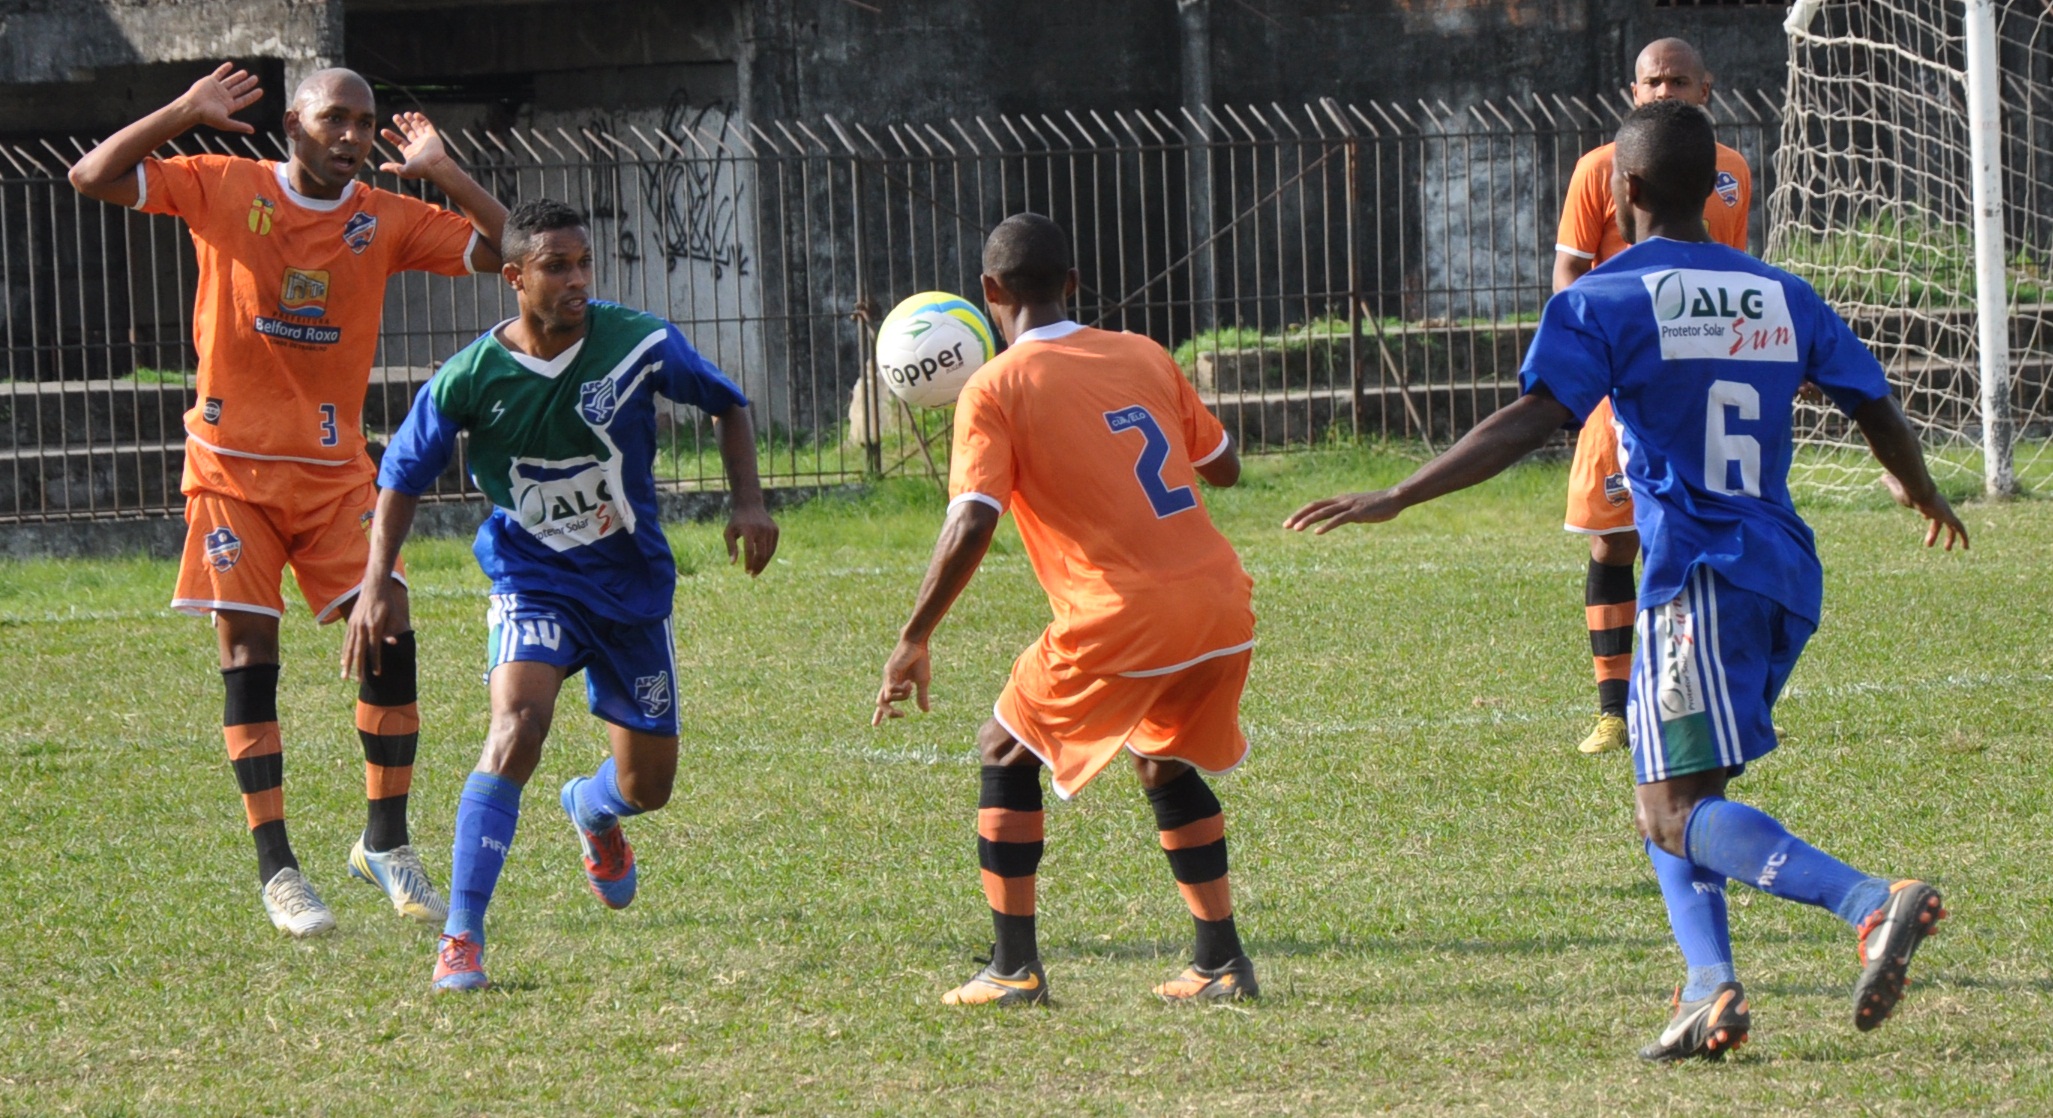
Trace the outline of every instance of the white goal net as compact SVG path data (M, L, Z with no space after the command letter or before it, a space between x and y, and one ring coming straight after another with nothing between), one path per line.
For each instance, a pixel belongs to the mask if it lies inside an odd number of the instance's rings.
M1766 259L1809 279L1880 357L1925 442L1934 472L1949 489L2053 489L2053 93L2053 0L1798 0L1788 20L1789 79L1768 218ZM1871 486L1879 473L1856 433L1828 407L1799 405L1799 480L1815 488ZM2001 276L2001 284L1978 284L1978 275ZM1978 227L1977 194L1986 210Z

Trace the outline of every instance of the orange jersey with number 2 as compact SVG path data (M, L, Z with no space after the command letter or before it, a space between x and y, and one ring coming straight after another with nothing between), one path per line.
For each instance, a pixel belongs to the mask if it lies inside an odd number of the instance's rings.
M1225 452L1228 436L1163 349L1147 337L1078 327L1053 339L1020 341L979 370L964 387L956 411L950 487L953 500L979 500L1011 513L1054 616L1046 637L1053 655L1083 673L1106 675L1167 669L1253 640L1252 581L1202 505L1193 464Z

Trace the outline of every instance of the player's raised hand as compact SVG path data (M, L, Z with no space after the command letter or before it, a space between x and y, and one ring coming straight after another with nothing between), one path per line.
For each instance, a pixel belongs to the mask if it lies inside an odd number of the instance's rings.
M1912 495L1904 484L1893 474L1885 471L1882 476L1882 483L1899 505L1916 511L1928 521L1924 546L1931 547L1936 545L1943 529L1946 537L1945 550L1952 551L1957 540L1962 550L1969 549L1968 532L1944 497L1935 488L1928 499L1922 501Z
M381 136L399 152L403 162L386 162L380 165L380 171L394 174L403 179L425 178L435 167L449 158L446 147L436 128L423 113L408 111L393 115L394 127L381 130Z
M1312 530L1322 535L1343 524L1384 522L1395 518L1406 506L1396 498L1389 489L1373 492L1346 494L1314 501L1302 507L1285 520L1283 528L1296 531Z
M186 105L198 118L197 122L225 131L251 134L255 130L251 124L234 119L233 115L261 99L263 91L257 78L230 62L223 62L215 71L193 83L183 98Z
M883 681L877 696L871 725L878 726L888 719L904 717L907 712L897 709L893 704L915 697L919 709L924 712L931 710L928 693L931 676L931 662L927 646L900 639L884 669Z
M779 537L779 529L765 509L758 506L751 508L736 508L723 532L730 563L741 560L747 573L753 577L761 573L774 555Z

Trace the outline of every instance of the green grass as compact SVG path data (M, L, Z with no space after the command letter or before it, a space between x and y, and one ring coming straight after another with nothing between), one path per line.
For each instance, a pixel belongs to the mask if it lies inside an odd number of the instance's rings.
M189 384L197 374L191 369L166 369L143 366L139 366L122 379L145 384Z
M1913 211L1907 214L1892 210L1864 218L1824 236L1795 229L1776 247L1771 262L1811 281L1832 304L1904 305L1930 309L1953 307L1973 309L1977 284L1972 230ZM2045 302L2050 290L2047 253L2022 246L2007 263L2006 280L2010 306Z
M1116 770L1050 814L1042 929L1056 1005L1044 1011L965 1014L937 1004L990 934L975 869L973 730L1047 611L1010 527L936 642L935 712L874 731L866 722L877 673L925 563L942 510L931 485L909 481L788 511L778 561L754 583L727 567L715 525L675 528L686 759L669 809L633 823L644 894L626 913L605 912L585 891L554 788L599 760L600 732L569 688L492 916L491 993L429 997L430 939L344 875L363 785L348 688L333 676L339 634L288 615L283 693L290 817L301 859L342 920L334 937L291 943L267 926L218 729L220 700L207 628L164 610L173 566L143 560L0 564L0 629L12 650L0 689L0 1113L638 1114L2043 1113L2053 1108L2053 917L2046 883L2053 819L2043 761L2053 731L2053 596L2044 587L2053 505L2034 501L1968 507L1975 550L1946 556L1918 549L1911 515L1855 494L1812 509L1828 572L1828 614L1777 712L1786 744L1736 786L1810 838L1866 868L1927 876L1944 886L1955 917L1919 958L1918 985L1894 1022L1872 1035L1851 1028L1852 935L1828 915L1734 888L1733 922L1758 1029L1725 1066L1646 1069L1630 1053L1662 1022L1680 964L1630 819L1626 762L1574 755L1592 693L1581 615L1584 549L1558 529L1564 468L1537 464L1388 525L1308 539L1275 527L1303 499L1395 478L1411 464L1400 454L1346 451L1255 461L1243 488L1207 497L1257 580L1261 643L1244 712L1254 755L1218 788L1227 808L1240 917L1269 997L1247 1010L1160 1007L1145 990L1180 966L1189 929L1131 776ZM431 869L444 880L454 800L484 728L482 583L461 540L411 545L425 728L413 818Z

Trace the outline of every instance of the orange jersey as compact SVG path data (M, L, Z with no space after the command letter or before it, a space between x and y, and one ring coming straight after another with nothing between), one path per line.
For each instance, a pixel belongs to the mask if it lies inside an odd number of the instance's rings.
M1600 264L1628 247L1617 229L1615 204L1611 187L1615 143L1608 143L1585 154L1576 165L1567 192L1557 236L1556 250ZM1717 180L1705 206L1706 227L1713 239L1743 252L1748 251L1748 221L1752 188L1750 170L1742 154L1721 144L1717 150Z
M1227 434L1164 350L1146 337L1063 324L1029 332L972 376L960 394L955 419L950 488L953 501L977 500L1013 513L1030 561L1054 611L1049 650L1078 670L1097 675L1163 672L1252 643L1251 580L1201 504L1194 465L1226 452Z
M400 271L425 270L447 275L467 274L474 230L466 217L419 200L354 182L339 200L310 199L289 189L282 164L235 157L203 155L142 161L138 210L181 217L190 229L197 256L198 287L194 310L194 338L199 357L197 403L185 416L188 444L187 491L209 464L192 462L196 453L369 469L360 417L381 322L387 278Z

